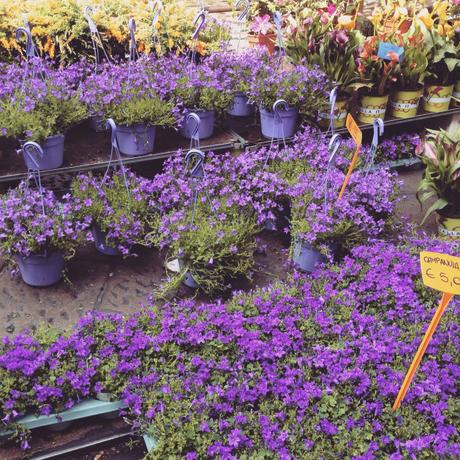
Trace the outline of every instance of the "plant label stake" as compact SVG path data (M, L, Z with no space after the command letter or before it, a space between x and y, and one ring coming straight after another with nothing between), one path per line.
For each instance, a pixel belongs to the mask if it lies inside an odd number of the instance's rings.
M328 161L325 179L324 188L324 209L326 210L328 198L328 193L329 179L330 171L335 162L335 159L340 148L342 144L343 138L338 134L334 134L331 138L328 147L329 152L331 154Z
M420 258L421 268L423 281L425 285L443 293L438 309L433 317L406 375L392 408L393 410L397 410L400 406L407 393L408 389L424 355L431 339L440 321L443 314L454 295L460 295L460 257L456 257L444 254L432 252L420 252Z
M351 114L348 114L346 122L346 126L351 136L355 142L357 146L356 150L353 157L348 171L339 194L339 201L343 198L344 193L350 179L352 173L356 164L361 149L362 143L362 132L354 119Z
M240 7L244 6L237 20L239 25L238 36L237 46L236 48L238 52L240 50L241 38L242 31L244 22L245 22L250 8L250 1L248 0L239 0L236 5L236 10L240 9Z
M200 150L200 142L199 127L200 129L201 120L198 114L194 113L189 113L186 117L186 123L190 122L194 122L193 130L191 135L190 146L190 150L196 149Z
M88 24L90 31L91 38L95 59L96 64L96 68L101 63L100 58L100 54L99 49L102 49L105 58L109 63L111 62L109 57L105 50L103 42L99 32L95 23L92 17L93 10L91 6L87 6L84 10L84 16Z
M373 166L375 161L375 157L379 143L379 137L383 135L384 131L384 121L379 118L375 118L373 124L373 138L370 150L369 156L369 160L368 164L366 168L366 177Z
M128 26L130 34L130 62L133 62L137 60L139 56L137 49L135 34L136 30L136 24L134 18L130 18L128 24Z

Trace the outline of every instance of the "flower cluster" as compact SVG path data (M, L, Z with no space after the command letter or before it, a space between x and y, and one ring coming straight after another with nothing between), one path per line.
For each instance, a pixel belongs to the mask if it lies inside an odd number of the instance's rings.
M52 191L45 190L41 193L29 187L27 183L21 183L17 188L0 197L0 255L14 264L16 256L26 257L31 255L44 254L48 251L58 250L63 252L65 256L72 257L76 249L81 244L88 221L87 217L77 218L74 213L70 197L66 196L63 200L58 200Z
M459 449L456 407L460 332L456 318L460 312L460 303L453 300L439 327L401 408L394 413L391 408L408 366L419 344L420 338L439 301L438 293L422 286L419 271L419 250L425 249L458 255L459 244L430 240L423 236L394 243L380 242L354 248L341 264L317 272L312 280L296 273L291 281L247 294L236 293L227 303L196 304L191 300L151 307L124 319L117 315L90 314L82 318L73 330L63 334L48 330L4 340L0 350L0 375L5 383L1 388L0 415L7 427L28 411L47 413L71 406L77 401L102 391L109 391L129 404L129 416L140 430L153 436L156 442L155 457L196 458L317 458L333 456L356 459L383 457L398 460L409 457L454 458Z

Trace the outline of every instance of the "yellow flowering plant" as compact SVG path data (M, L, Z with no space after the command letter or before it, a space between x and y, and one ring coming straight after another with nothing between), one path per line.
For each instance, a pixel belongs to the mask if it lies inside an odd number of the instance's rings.
M24 55L24 43L17 43L15 36L15 29L23 25L23 14L26 12L34 42L40 55L54 59L63 64L67 64L83 57L93 55L90 32L87 22L83 14L85 7L90 6L93 10L92 16L98 28L108 54L115 59L124 59L129 53L129 39L128 21L132 17L136 23L136 36L138 51L148 53L155 51L159 56L168 52L184 53L191 47L191 36L194 29L193 21L196 11L179 0L163 0L164 8L154 29L152 26L153 12L148 0L26 0L14 4L7 0L0 0L0 60L10 60L19 54ZM199 54L206 54L218 48L221 42L229 39L229 30L209 18L208 24L201 34L198 50Z

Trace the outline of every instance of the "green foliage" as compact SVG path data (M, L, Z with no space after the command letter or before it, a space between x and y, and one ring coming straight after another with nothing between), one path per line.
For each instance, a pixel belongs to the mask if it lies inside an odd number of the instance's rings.
M456 214L460 213L460 124L454 121L447 130L428 130L428 134L424 145L424 150L421 155L421 159L426 167L423 177L417 192L417 197L422 204L431 198L436 198L435 202L428 210L425 216L424 222L433 211L451 211Z
M115 101L104 107L104 117L113 119L117 125L121 125L130 126L140 124L150 126L158 126L171 127L176 124L176 120L173 114L174 104L171 102L162 101L158 96L141 96L134 94L130 97L122 101Z
M18 139L34 141L39 143L43 141L48 137L59 134L64 134L67 129L85 119L86 115L86 108L80 101L78 96L76 95L66 99L57 98L50 93L45 99L39 102L30 110L25 110L25 96L17 92L13 98L6 98L0 101L0 129L4 129L4 135Z

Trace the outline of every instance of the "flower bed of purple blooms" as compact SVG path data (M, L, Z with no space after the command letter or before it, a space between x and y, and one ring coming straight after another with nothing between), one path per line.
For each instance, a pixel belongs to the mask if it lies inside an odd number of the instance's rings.
M3 340L0 355L0 412L5 428L13 428L15 420L29 411L44 414L73 406L76 402L102 391L109 391L129 405L126 414L138 431L149 433L158 443L153 458L318 458L389 459L418 458L455 458L460 448L458 428L458 393L460 329L456 318L460 312L460 302L454 301L439 326L401 409L392 413L391 406L421 337L438 303L439 295L423 286L419 273L418 252L424 248L454 254L459 252L458 244L417 237L391 243L378 241L354 248L339 265L325 266L311 278L294 271L291 281L248 294L235 293L227 303L215 302L198 305L192 299L159 305L152 302L139 312L127 318L112 314L91 314L83 317L73 329L65 333L42 329ZM23 447L27 447L27 433L22 432Z

